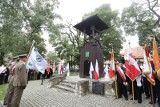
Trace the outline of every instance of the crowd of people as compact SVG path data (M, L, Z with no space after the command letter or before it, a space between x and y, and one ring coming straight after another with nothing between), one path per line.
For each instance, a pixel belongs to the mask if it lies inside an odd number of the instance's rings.
M4 72L0 74L0 84L7 83L9 83L7 93L4 99L4 105L7 105L7 107L19 107L19 105L23 92L23 91L26 87L29 80L38 80L42 78L45 79L47 79L51 77L56 69L54 70L53 71L52 67L48 68L45 69L45 73L43 74L34 70L29 69L28 71L25 64L26 60L26 56L24 55L20 55L20 56L13 58L12 63L7 67L6 68L5 72ZM138 62L139 69L141 70L141 74L138 77L140 78L140 82L139 84L136 80L132 81L131 80L126 74L126 72L125 61L123 57L116 63L116 68L119 67L119 69L124 75L120 74L117 68L115 73L116 75L116 80L117 86L115 86L116 92L115 91L117 99L118 98L122 98L123 95L126 101L127 99L128 101L128 93L132 95L133 97L132 96L131 100L136 100L139 102L137 103L142 103L142 94L144 93L146 97L146 99L151 99L149 103L152 104L158 103L159 107L160 107L160 81L158 77L156 75L155 78L155 85L151 84L147 79L145 75L144 76L142 72L143 67L143 63L139 61ZM64 68L63 66L59 66L59 71L58 75L59 74L63 73ZM134 90L134 94L133 96L133 92ZM3 66L4 68L4 65L0 65Z
M38 80L42 79L42 76L45 80L46 79L50 78L53 74L53 70L51 68L49 72L47 72L46 69L44 74L40 73L42 72L38 72L35 70L29 69L28 74L28 81L31 80ZM13 72L9 70L11 69L8 69L11 67L6 67L6 71L5 72L0 74L0 85L7 83L8 83L8 78L10 74L10 72ZM2 64L1 66L3 66Z
M138 65L140 70L141 70L141 74L138 76L140 80L140 82L139 84L137 80L134 80L132 83L132 80L126 75L126 71L125 60L123 56L115 65L116 65L116 73L115 71L116 79L116 84L117 82L116 86L114 82L113 86L117 92L114 93L118 94L115 96L118 98L122 98L123 95L126 101L127 99L128 101L128 96L129 94L133 96L132 97L130 100L136 100L139 102L137 103L142 103L142 96L143 92L145 94L145 98L147 99L151 99L149 103L150 104L154 104L158 103L158 106L160 107L160 82L159 78L155 75L155 85L151 84L146 77L142 72L143 66L143 62L138 61ZM124 72L124 77L121 76L123 75L119 73L117 68L118 66L123 74ZM111 65L108 63L107 68L108 67L108 69L111 68L108 65ZM109 73L109 70L106 70L108 71ZM134 91L134 95L133 93Z

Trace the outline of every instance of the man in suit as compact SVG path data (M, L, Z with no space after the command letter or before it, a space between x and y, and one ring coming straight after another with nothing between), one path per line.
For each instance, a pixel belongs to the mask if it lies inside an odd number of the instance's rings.
M26 87L27 83L27 69L25 63L27 60L27 55L25 54L21 55L19 55L19 57L20 61L15 65L15 71L13 77L14 75L13 80L13 85L14 89L13 96L11 100L11 103L7 105L9 106L6 107L19 107L20 102L23 92Z
M117 86L118 90L118 98L122 98L122 94L124 96L125 100L128 100L127 87L127 83L128 81L125 74L125 69L123 65L124 63L125 65L125 61L123 57L121 58L120 58L118 66L117 64L116 66L117 70L116 68L117 72L117 82L118 88ZM123 74L119 71L121 70L123 73Z

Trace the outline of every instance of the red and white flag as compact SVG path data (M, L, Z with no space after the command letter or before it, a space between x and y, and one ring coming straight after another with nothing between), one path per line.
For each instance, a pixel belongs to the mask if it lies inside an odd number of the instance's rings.
M143 68L143 73L149 82L153 85L155 85L154 72L153 74L154 69L155 71L153 61L151 59L148 48L148 47L147 43L144 48L144 65L143 63L144 70Z
M94 74L94 79L97 80L99 79L99 69L98 60L96 59L95 69Z
M130 47L129 47L126 61L126 75L133 81L139 76L141 72L136 60L135 61L135 56L133 55Z
M114 57L114 53L112 51L110 58L110 67L108 73L109 77L112 78L115 76L115 64Z
M63 72L63 63L62 63L60 64L59 65L59 69L58 67L59 73L60 74L64 73Z
M146 74L150 74L152 70L150 62L149 63L150 58L149 54L148 45L145 45L144 50L144 59L143 68L144 66L143 73Z
M91 80L92 78L92 72L94 72L94 70L92 62L90 62L90 71L89 72Z

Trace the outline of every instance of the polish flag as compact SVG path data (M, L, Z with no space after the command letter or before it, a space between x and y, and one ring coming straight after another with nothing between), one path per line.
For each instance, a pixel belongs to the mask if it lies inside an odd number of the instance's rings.
M126 61L126 75L133 81L139 76L141 72L136 60L135 61L135 56L133 55L130 47L129 47Z
M94 74L94 79L97 80L99 79L99 71L98 60L96 59L95 69Z
M92 62L90 62L90 71L89 72L91 80L92 78L92 73L94 70Z
M115 76L115 66L114 57L114 53L112 51L110 58L110 67L108 73L109 77L112 78Z

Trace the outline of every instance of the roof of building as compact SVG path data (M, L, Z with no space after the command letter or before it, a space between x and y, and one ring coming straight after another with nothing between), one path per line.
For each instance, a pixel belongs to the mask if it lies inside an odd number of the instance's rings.
M104 30L110 27L103 22L97 15L96 15L89 17L81 22L75 25L74 27L84 33L88 35L91 35L92 33L91 27L94 26L96 30L94 31L96 32Z
M143 58L144 56L144 51L143 47L139 46L141 47L137 47L131 48L133 55L137 58ZM125 49L123 54L126 58L128 50L128 49Z

